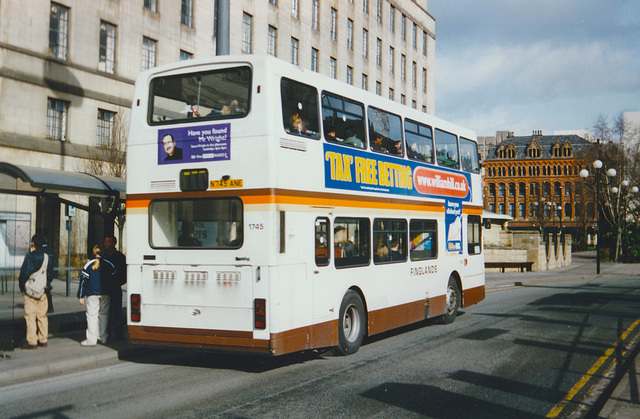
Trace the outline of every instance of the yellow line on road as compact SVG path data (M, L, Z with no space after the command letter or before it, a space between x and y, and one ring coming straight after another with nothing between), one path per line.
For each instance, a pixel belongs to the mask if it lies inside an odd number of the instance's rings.
M621 335L613 346L606 350L604 355L599 358L587 372L571 389L563 399L563 400L556 404L546 416L548 418L554 418L558 416L566 406L587 383L591 378L611 356L619 345L623 343L631 332L640 324L640 319L638 319Z

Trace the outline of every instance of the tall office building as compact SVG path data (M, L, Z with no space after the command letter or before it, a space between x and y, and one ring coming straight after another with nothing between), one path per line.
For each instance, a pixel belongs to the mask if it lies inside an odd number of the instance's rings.
M0 162L72 172L84 172L93 163L111 159L113 150L126 133L135 77L140 71L171 62L216 56L219 2L215 0L29 0L2 0L0 6ZM234 0L229 2L229 54L270 54L295 64L341 80L428 113L434 113L435 20L427 11L427 0ZM21 243L36 231L45 235L59 253L66 255L67 239L64 205L47 195L38 198L0 195L0 265L9 267L26 248ZM70 241L80 263L89 247L102 239L97 215L79 211L75 217ZM72 198L94 209L105 203L83 196Z

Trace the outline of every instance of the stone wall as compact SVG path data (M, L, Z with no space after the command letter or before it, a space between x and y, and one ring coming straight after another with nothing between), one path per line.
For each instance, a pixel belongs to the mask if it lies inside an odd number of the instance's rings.
M564 245L561 243L560 236L549 235L549 245L546 246L542 235L536 232L512 231L500 231L500 237L498 246L494 243L485 245L485 262L533 262L532 271L542 271L551 270L571 265L571 235L565 235ZM487 268L487 272L499 272L500 268ZM518 268L506 268L506 271L518 271Z

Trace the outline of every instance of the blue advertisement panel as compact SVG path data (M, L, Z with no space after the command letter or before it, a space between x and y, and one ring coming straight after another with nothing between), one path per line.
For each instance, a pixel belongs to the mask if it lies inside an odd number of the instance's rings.
M446 251L452 253L462 253L463 228L462 227L462 201L459 199L446 199L445 203L446 247Z
M158 165L167 164L210 161L225 160L230 160L230 123L218 124L194 127L184 127L164 129L158 131Z
M325 186L329 188L356 191L378 192L399 195L456 199L463 203L471 200L470 174L462 172L392 157L331 144L324 144Z

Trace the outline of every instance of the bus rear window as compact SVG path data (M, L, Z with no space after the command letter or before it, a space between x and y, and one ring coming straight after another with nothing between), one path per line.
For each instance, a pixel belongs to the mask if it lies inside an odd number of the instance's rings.
M196 198L188 199L155 200L151 202L149 212L150 245L154 248L196 248L219 249L235 249L241 247L243 240L243 210L242 201L237 198Z
M151 81L149 120L149 124L163 124L190 121L200 118L205 120L214 119L222 119L245 116L248 112L250 100L251 71L248 66L204 72L199 72L156 78Z

